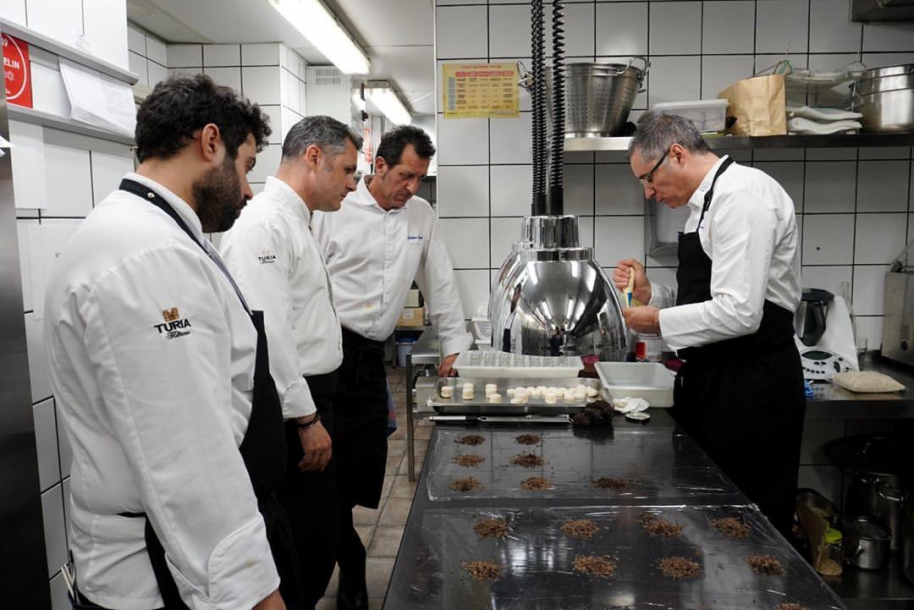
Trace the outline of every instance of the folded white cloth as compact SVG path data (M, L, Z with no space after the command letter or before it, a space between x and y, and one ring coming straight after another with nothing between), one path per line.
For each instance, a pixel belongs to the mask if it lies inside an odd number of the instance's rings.
M800 107L787 107L786 110L789 117L800 117L820 121L824 121L853 120L862 118L862 113L854 112L833 108L827 108L823 107L815 108L806 106Z
M802 134L824 135L844 132L859 129L863 126L861 123L851 120L841 120L825 123L820 123L801 117L796 117L787 121L788 132Z
M615 410L621 413L639 412L647 410L650 405L645 399L638 397L624 397L613 399L612 403Z

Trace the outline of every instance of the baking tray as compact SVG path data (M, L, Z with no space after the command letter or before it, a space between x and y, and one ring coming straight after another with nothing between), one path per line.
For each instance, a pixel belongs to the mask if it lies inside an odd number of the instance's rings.
M628 504L639 503L672 504L698 501L735 504L746 503L745 499L691 438L664 428L653 429L650 425L592 436L586 428L563 428L538 426L506 428L486 426L457 429L437 428L435 441L424 466L428 497L432 502L475 501L482 499L562 500L593 501L599 504ZM532 477L545 478L551 485L542 491L529 491L524 488L524 481ZM476 481L474 489L461 491L452 487L455 482L470 477ZM515 462L521 454L535 454L539 463L525 467ZM535 435L540 438L532 445L521 444L519 436L523 434ZM619 482L618 486L600 487L597 482L601 479L610 479ZM461 456L477 456L472 466L461 465ZM477 446L464 443L469 435L476 436Z
M539 386L565 388L572 388L582 385L599 391L601 387L598 379L582 378L559 378L555 379L531 378L470 378L455 377L438 379L435 390L429 398L427 404L436 411L443 414L501 415L564 414L575 413L583 409L588 403L587 398L567 402L560 396L555 404L546 404L544 398L531 398L524 404L512 404L507 393L508 388ZM502 397L502 403L490 403L486 397L485 388L487 384L495 384ZM474 387L474 398L466 401L462 397L462 386L467 383L472 383ZM453 388L452 397L448 399L441 398L440 389L445 385Z
M424 510L415 529L408 530L388 592L385 608L401 610L463 609L534 610L771 610L782 604L793 603L812 610L837 610L847 608L792 547L787 544L758 511L752 506L582 507L489 507ZM614 575L603 578L575 572L573 568L577 556L600 556L612 558L616 566ZM677 580L664 575L659 562L665 557L685 557L699 564L701 575ZM644 532L640 522L645 513L682 525L682 536L668 538ZM716 519L733 517L752 528L746 539L725 538L711 523ZM589 519L600 529L589 539L571 538L560 529L568 519ZM473 526L483 519L505 519L510 530L503 538L480 538ZM465 570L467 562L490 561L503 567L498 579L476 580ZM756 574L746 560L752 555L772 556L784 569L781 575Z

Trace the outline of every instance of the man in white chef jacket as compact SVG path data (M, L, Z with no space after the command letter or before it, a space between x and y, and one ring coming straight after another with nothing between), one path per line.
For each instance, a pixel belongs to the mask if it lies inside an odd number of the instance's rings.
M271 130L259 108L202 75L159 83L139 109L136 133L138 168L96 207L64 247L48 283L45 302L45 330L54 395L73 449L69 531L82 607L139 610L182 608L284 610L278 565L271 553L273 519L260 511L258 486L280 478L285 455L268 449L263 456L250 455L252 444L283 439L278 400L269 405L270 383L264 383L256 322L204 233L227 230L252 194L246 177Z
M336 562L338 518L335 472L331 465L332 400L336 387L336 373L343 356L340 323L331 300L330 280L309 224L314 211L335 212L347 194L355 190L355 173L362 140L339 121L323 115L304 118L290 129L284 140L281 164L275 176L268 178L264 188L243 211L231 230L222 236L220 247L224 260L253 308L263 310L270 352L270 368L283 404L289 458L279 497L288 514L299 553L309 606L313 607L324 594Z
M427 201L415 196L435 150L428 135L418 127L402 126L384 135L376 151L374 175L364 177L335 214L315 213L311 226L323 253L332 284L334 302L342 325L344 355L334 402L334 457L337 469L341 507L338 607L344 610L368 608L365 578L365 550L352 522L351 510L356 505L378 508L387 455L387 395L383 343L393 332L413 281L417 281L441 341L442 363L438 373L449 376L456 355L471 345L453 271L444 243L437 234L436 214Z
M690 213L679 241L676 290L649 282L642 264L634 259L623 260L613 273L615 285L623 289L634 272L634 298L645 305L625 309L625 323L635 332L660 334L685 362L677 374L672 413L677 421L786 537L791 535L805 406L802 367L794 339L793 317L801 297L798 229L792 200L777 182L759 170L714 155L690 121L675 115L649 114L642 118L629 148L631 169L644 187L645 195L673 208L686 206Z

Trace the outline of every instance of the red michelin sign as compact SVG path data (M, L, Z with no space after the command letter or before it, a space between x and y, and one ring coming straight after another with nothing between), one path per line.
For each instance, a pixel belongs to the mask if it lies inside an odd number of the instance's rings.
M16 38L2 34L4 75L7 102L13 104L31 108L33 104L31 76L28 44Z

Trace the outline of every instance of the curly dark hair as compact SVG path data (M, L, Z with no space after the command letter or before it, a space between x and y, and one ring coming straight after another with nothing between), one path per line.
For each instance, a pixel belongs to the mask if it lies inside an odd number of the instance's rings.
M195 134L209 123L217 124L229 158L237 159L238 149L251 133L260 153L272 131L269 125L269 119L256 104L242 98L231 88L217 85L207 75L198 75L173 77L159 83L144 101L138 111L135 135L137 158L141 163L150 158L169 159L193 139Z
M384 134L378 147L375 157L380 157L384 159L388 166L393 167L399 164L404 150L407 145L413 145L418 156L422 159L430 159L435 154L436 150L428 134L420 128L409 125L405 125L396 128Z

